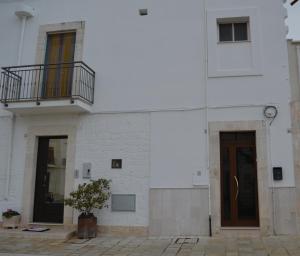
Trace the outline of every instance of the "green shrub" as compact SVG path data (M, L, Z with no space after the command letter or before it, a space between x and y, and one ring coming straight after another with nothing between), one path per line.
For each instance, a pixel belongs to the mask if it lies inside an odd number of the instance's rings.
M99 179L90 182L92 183L85 183L79 185L77 190L70 193L70 197L65 200L65 205L69 206L77 210L84 215L90 215L93 209L102 209L103 207L107 207L106 202L110 196L110 185L111 181L106 179Z

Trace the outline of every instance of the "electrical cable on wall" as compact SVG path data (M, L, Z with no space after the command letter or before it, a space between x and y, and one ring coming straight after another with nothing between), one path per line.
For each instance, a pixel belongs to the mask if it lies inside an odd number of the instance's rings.
M274 106L265 106L264 110L263 111L264 115L266 119L270 120L269 126L270 124L270 127L277 116L278 115L278 111L276 107Z
M268 124L267 134L268 148L268 161L270 166L269 169L272 169L272 161L271 142L271 126L273 122L277 116L278 115L278 111L276 107L271 105L267 106L266 105L264 109L263 110L263 114L266 119L266 124ZM275 183L274 185L274 180L272 179L272 220L273 234L276 235L275 224L276 215L275 210L275 200L274 189Z

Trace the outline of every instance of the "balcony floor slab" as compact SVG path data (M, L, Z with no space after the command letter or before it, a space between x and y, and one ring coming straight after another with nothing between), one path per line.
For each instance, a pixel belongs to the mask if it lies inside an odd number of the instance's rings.
M52 113L50 114L57 113L87 113L91 112L91 108L90 104L88 104L80 100L74 100L72 103L69 99L67 100L55 100L41 101L40 100L39 105L35 102L17 102L9 103L3 108L6 110L16 114L28 115L43 114Z

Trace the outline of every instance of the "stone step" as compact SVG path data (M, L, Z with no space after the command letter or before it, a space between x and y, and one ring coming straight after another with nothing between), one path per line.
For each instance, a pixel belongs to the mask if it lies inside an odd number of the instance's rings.
M54 225L44 225L40 224L42 225L32 225L25 227L20 227L16 229L5 229L1 227L0 228L0 237L11 237L16 238L45 239L67 240L74 236L75 234L76 228L72 226ZM30 227L42 227L49 228L50 230L42 232L35 232L23 231L23 229Z

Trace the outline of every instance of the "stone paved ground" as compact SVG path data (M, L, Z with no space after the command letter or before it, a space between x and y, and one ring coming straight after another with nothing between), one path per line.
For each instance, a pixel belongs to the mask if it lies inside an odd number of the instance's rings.
M72 239L68 241L50 240L25 239L15 238L0 238L0 256L20 255L50 255L61 256L72 255L77 256L81 255L90 256L96 255L109 256L206 256L248 256L252 255L263 256L280 256L291 255L293 256L300 255L300 237L295 237L284 237L250 238L241 238L237 239L231 238L202 238L186 239L142 238L126 238L104 237L88 240L82 240Z

